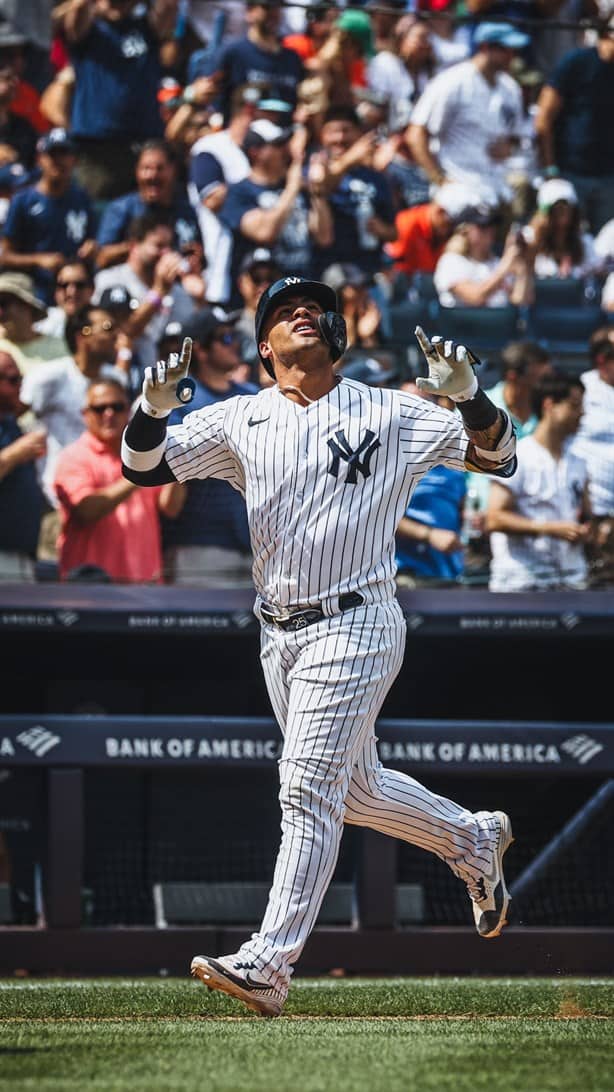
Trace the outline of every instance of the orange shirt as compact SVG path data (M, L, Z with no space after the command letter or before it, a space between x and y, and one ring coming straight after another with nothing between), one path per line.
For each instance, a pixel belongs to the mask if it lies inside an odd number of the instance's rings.
M86 497L122 478L120 457L88 432L84 432L78 440L64 449L57 462L54 486L60 504L61 530L58 541L61 579L65 579L71 569L84 564L98 565L105 570L114 581L160 581L162 568L161 537L158 509L161 487L137 489L108 515L91 524L81 524L73 517L73 508Z
M39 135L51 129L51 123L40 111L40 98L35 88L28 83L21 80L18 83L16 93L10 104L10 111L28 121Z
M434 240L430 216L430 204L424 204L401 210L396 216L395 222L398 234L397 240L386 245L386 251L395 261L394 267L396 271L411 274L418 272L433 273L445 244Z

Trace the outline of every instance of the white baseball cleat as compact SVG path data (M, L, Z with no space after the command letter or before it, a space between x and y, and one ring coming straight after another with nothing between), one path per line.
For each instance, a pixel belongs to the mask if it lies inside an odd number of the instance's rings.
M239 955L215 958L198 954L191 962L191 974L201 980L209 989L218 990L242 1002L249 1008L264 1017L279 1017L285 1001L284 994L267 983L255 969L253 964L241 962Z
M498 936L507 922L507 912L511 897L506 887L503 871L503 856L513 841L511 822L506 813L496 810L493 814L497 819L498 824L493 851L493 859L490 872L482 874L479 878L468 883L467 886L472 903L474 919L478 934L485 939Z

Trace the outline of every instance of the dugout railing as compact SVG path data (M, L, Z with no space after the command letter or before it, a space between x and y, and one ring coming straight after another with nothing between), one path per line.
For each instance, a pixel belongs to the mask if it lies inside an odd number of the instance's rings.
M232 952L255 924L255 911L237 914L237 904L259 906L270 875L280 832L275 783L281 737L268 717L0 716L0 829L0 974L30 973L183 973L195 951ZM381 759L470 806L503 806L513 815L517 840L509 855L509 876L514 899L510 925L499 940L487 943L475 935L464 887L437 858L371 831L347 827L328 911L313 932L299 966L304 973L329 971L407 973L611 973L614 968L614 862L614 724L592 722L405 720L382 719L377 726ZM211 910L211 894L218 894L219 920Z

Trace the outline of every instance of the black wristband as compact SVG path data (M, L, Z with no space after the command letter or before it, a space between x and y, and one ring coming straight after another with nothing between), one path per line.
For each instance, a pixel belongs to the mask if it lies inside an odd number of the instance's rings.
M474 398L455 403L461 414L465 426L472 431L478 432L487 430L497 421L499 413L497 408L483 391L479 388Z
M125 434L126 443L135 452L145 452L157 448L165 439L168 421L168 417L155 418L145 414L139 406L128 424Z

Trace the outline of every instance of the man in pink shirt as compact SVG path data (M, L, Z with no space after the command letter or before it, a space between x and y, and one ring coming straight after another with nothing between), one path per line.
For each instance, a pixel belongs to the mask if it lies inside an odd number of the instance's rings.
M125 389L115 379L96 380L87 390L84 414L86 430L77 441L66 447L58 459L54 485L61 511L61 530L58 542L61 579L65 579L72 570L84 565L95 565L104 570L113 581L124 582L161 581L162 565L159 511L171 518L177 515L183 502L183 486L167 485L157 489L142 489L129 482L122 476L120 452L121 438L128 421L130 405Z

